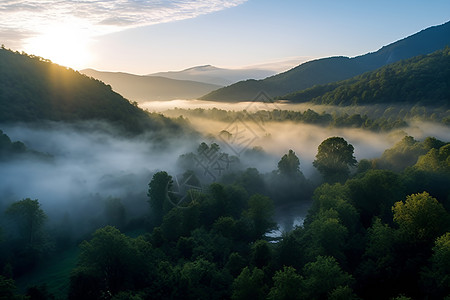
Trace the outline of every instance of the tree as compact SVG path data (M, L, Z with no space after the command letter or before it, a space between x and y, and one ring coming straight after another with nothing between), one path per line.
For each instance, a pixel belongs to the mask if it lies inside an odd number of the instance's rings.
M169 197L168 192L171 188L173 183L172 178L166 171L161 171L154 174L149 184L148 196L150 197L149 202L154 214L156 223L159 224L162 220L164 213L168 211L171 207L168 203L167 198Z
M428 272L424 272L424 276L430 281L429 285L426 289L436 298L443 298L450 293L450 232L448 232L443 235L437 238L434 245L433 249L433 253L431 259L431 268Z
M316 261L306 264L303 270L304 275L303 286L305 290L305 295L304 299L326 299L328 294L333 292L337 288L341 286L350 286L353 282L353 277L349 274L343 271L334 257L322 256L318 256Z
M251 271L248 267L245 267L240 274L234 281L232 285L232 289L233 291L231 299L235 300L258 299L264 299L265 297L264 273L261 269L255 268Z
M392 209L394 214L393 219L399 225L400 229L406 238L411 241L431 241L445 232L449 229L449 218L448 214L441 203L440 203L426 192L407 196L405 202L401 201L395 203Z
M149 274L153 268L151 261L153 253L151 244L140 238L133 239L126 236L117 229L111 226L107 226L96 231L91 240L82 242L80 246L80 254L77 268L72 272L69 299L99 299L107 295L114 295L121 291L141 287L147 282Z
M19 299L14 296L14 292L16 289L15 283L13 279L7 278L1 275L0 276L0 300L6 300Z
M415 168L420 170L439 173L449 176L450 172L450 143L438 149L433 148L429 150L426 154L419 157L415 166Z
M181 287L186 289L183 294L183 299L220 299L229 298L229 290L228 288L232 280L231 276L219 270L215 264L202 258L198 258L196 261L185 263L181 269L180 274Z
M276 224L273 220L274 208L272 200L268 197L257 194L250 197L248 203L249 209L243 212L243 217L249 220L251 225L251 231L252 241L261 238L266 233L276 228Z
M37 199L33 200L27 198L20 201L12 203L6 210L6 214L11 217L18 227L20 235L25 242L28 247L34 247L40 245L43 241L43 226L47 218L45 212L40 208L40 204Z
M273 277L274 284L269 293L268 298L270 300L289 300L302 299L301 287L302 281L302 277L296 273L296 270L292 267L285 267L281 270L277 271Z
M296 177L302 174L300 170L300 163L299 158L298 158L293 150L289 150L288 154L284 154L281 159L278 163L278 172L282 175L286 176L287 177Z
M309 255L315 257L318 255L323 255L332 256L342 262L345 261L344 248L348 235L348 229L340 222L337 211L333 209L329 209L318 214L318 216L306 229L311 238L310 249Z
M405 198L404 188L400 179L400 175L388 170L369 170L361 177L350 179L346 183L350 196L352 205L359 211L362 223L365 228L368 228L371 224L374 216L378 216L386 223L392 223L392 207L395 202Z
M272 256L272 250L269 243L267 241L263 240L258 240L252 245L251 250L251 258L252 264L256 267L263 269L262 268L270 263Z
M332 137L325 140L319 145L317 154L313 164L323 176L326 182L343 182L348 176L350 172L350 167L354 167L357 162L353 154L355 148L341 137Z

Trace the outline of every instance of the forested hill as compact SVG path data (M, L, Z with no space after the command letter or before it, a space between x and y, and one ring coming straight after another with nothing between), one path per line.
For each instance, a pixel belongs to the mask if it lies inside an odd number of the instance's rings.
M352 58L344 57L332 57L315 60L304 63L286 72L261 80L252 80L242 81L218 90L212 92L202 97L203 100L227 101L231 102L252 100L260 91L264 91L274 97L283 95L308 88L316 85L325 84L350 78L368 71L374 70L390 63L420 55L428 54L443 48L450 44L450 21L445 24L428 28L408 37L383 47L379 50L375 52Z
M158 115L151 115L131 103L120 95L112 91L110 87L99 81L88 77L73 70L60 66L42 58L11 51L1 47L0 52L0 123L17 122L34 122L46 120L57 121L103 120L128 131L137 133L147 130L155 130L178 127L173 121Z
M280 98L296 102L312 102L318 104L347 105L355 104L360 105L387 103L415 104L450 107L450 47L445 48L431 54L419 56L391 64L344 81L317 86L281 97Z

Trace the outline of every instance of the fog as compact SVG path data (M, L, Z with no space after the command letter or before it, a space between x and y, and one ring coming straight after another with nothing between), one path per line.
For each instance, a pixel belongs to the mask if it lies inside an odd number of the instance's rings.
M273 159L264 161L250 161L262 172L268 172L275 169L280 158L291 149L295 151L300 160L301 171L308 177L313 175L316 171L312 164L321 142L329 137L336 136L342 137L355 147L354 154L357 160L377 158L386 150L402 139L406 135L410 135L418 140L422 140L428 136L433 136L444 141L450 141L450 133L445 126L437 124L420 122L414 122L410 127L388 132L379 133L361 129L351 128L330 128L290 122L267 122L260 126L250 121L244 123L252 132L247 131L248 136L242 139L248 139L255 138L249 145L243 145L247 148L260 147ZM229 145L223 142L220 134L222 130L232 131L237 130L239 125L234 126L234 122L224 122L190 117L190 122L193 127L207 136L210 142L217 142L224 150L233 153L232 149L237 147L233 144ZM238 147L237 152L244 150ZM241 128L245 125L240 124Z
M22 141L27 147L40 152L50 154L51 158L42 159L31 156L0 163L0 207L2 211L7 204L26 198L38 199L50 219L69 213L73 218L79 215L91 222L98 222L104 211L106 199L119 197L127 209L128 219L148 213L147 192L149 182L154 172L161 170L174 171L176 159L179 155L192 149L194 141L169 138L162 147L160 142L153 142L150 135L128 138L114 134L112 129L101 123L80 123L73 125L57 123L49 123L44 126L28 125L1 125L2 130L14 141Z
M38 199L51 220L60 220L67 212L73 220L81 216L85 222L78 224L78 230L91 228L101 224L101 219L107 199L119 198L126 208L127 220L143 216L149 212L147 192L149 183L154 173L161 170L167 171L171 176L176 176L184 172L177 165L177 159L181 154L195 152L200 142L204 141L209 144L215 142L219 144L222 151L239 157L242 168L255 167L262 173L267 173L277 169L277 164L281 157L291 149L295 151L300 160L300 168L307 178L316 178L317 172L312 165L319 144L328 137L341 136L354 146L357 160L380 157L384 150L391 147L406 135L411 135L419 141L430 135L445 141L450 141L450 133L445 126L415 121L408 128L390 132L378 133L360 129L328 128L311 125L288 122L266 122L266 123L237 120L226 122L201 118L189 118L190 125L204 136L198 139L190 137L183 138L167 135L165 140L154 140L150 134L133 137L124 137L102 123L80 123L76 124L48 123L44 125L4 124L0 127L13 141L21 141L30 149L49 154L50 158L42 159L31 156L0 163L0 207L2 211L11 203L25 198ZM286 223L300 222L308 209L303 206L295 208L278 208L276 218L279 223L283 223L284 211L295 212L296 216L290 216ZM248 150L260 146L265 152L264 156L247 155ZM231 134L231 138L223 135L224 130ZM289 228L289 224L281 227Z

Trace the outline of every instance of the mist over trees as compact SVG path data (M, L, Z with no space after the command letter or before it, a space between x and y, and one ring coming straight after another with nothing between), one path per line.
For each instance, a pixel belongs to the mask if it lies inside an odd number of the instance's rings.
M450 144L445 136L449 118L446 106L432 107L426 102L403 107L388 104L363 107L338 108L331 112L308 109L302 112L286 110L230 111L216 109L172 110L184 116L171 119L163 115L146 112L114 92L104 84L35 56L17 53L1 48L0 53L0 216L0 299L389 299L443 299L450 297ZM379 78L384 83L376 88L391 93L391 72L398 72L400 81L407 83L414 68L438 75L438 62L446 67L446 50L397 64L360 77L369 78L376 87ZM214 122L255 122L263 128L255 145L239 135L239 128L227 127L217 134L199 134L185 114L204 118L203 127L214 128ZM438 122L442 132L435 130L436 137L396 131L422 120ZM342 85L342 90L359 95L359 85ZM383 62L395 45L377 53ZM267 80L275 85L292 72ZM330 61L347 63L357 59L336 58ZM381 139L397 139L394 146ZM436 89L435 99L446 93ZM384 152L371 151L376 147L383 148ZM423 88L428 92L435 87L431 85ZM330 60L312 62L316 66ZM248 81L256 87L262 82ZM280 128L292 131L288 136Z
M43 261L80 245L75 255L66 296L70 299L148 299L245 299L250 295L270 299L306 298L311 299L369 299L394 298L403 295L411 298L426 297L440 298L450 294L450 287L445 279L450 270L446 265L448 232L450 228L449 199L449 144L432 137L419 141L407 136L385 152L380 158L357 161L353 155L354 147L341 137L331 137L323 141L317 149L316 168L322 168L323 178L308 179L302 172L301 154L288 149L273 166L273 172L261 173L255 168L247 168L242 160L233 160L233 167L208 170L215 173L215 179L205 175L205 170L198 162L206 153L230 159L231 155L216 144L200 143L197 148L178 157L181 175L158 170L149 178L147 198L141 200L147 212L137 219L127 218L127 212L130 208L127 199L111 198L104 202L103 215L104 223L86 235L69 238L61 245L61 235L56 231L38 200L24 199L10 204L3 212L8 223L1 223L1 292L12 297L19 294L14 279L41 266ZM303 223L279 234L274 234L279 226L274 219L276 210L283 205L303 202L311 204ZM46 295L44 299L53 299L46 285L37 285L24 292L28 295ZM72 236L68 213L64 235ZM249 151L259 158L262 153ZM391 162L400 162L394 167Z

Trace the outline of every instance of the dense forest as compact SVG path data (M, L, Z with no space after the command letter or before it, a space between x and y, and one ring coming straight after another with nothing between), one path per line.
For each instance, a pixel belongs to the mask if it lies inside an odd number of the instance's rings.
M348 71L328 76L327 82L338 76L347 78L395 61L399 62L345 81L312 87L290 97L291 101L337 104L343 106L313 106L303 111L279 109L272 99L266 99L273 109L233 111L218 109L172 109L161 114L149 113L115 92L104 83L36 56L0 48L0 299L105 299L110 300L143 299L450 299L450 145L445 131L450 123L448 111L450 48L400 61L423 52L429 53L447 40L439 38L450 29L450 23L445 23L358 58L333 58L317 60L265 80L237 83L236 97L251 84L246 93L261 92L263 82L280 92L289 88L302 76L313 75L306 83L312 86L316 76L331 68ZM292 134L264 128L260 144L240 133L244 127L251 133L250 123L256 126L285 123ZM401 137L394 145L377 140L366 143L371 137L386 138ZM206 134L215 122L227 125L214 134ZM194 118L201 119L202 133L193 130ZM368 148L386 144L375 158ZM269 136L273 133L285 137L287 145ZM349 131L365 138L350 140ZM413 126L420 138L406 132ZM310 139L301 139L300 131L305 131ZM277 142L277 150L267 149ZM309 144L315 138L318 142L314 147Z
M330 137L319 145L313 165L322 177L312 180L303 175L298 154L291 150L281 157L273 172L261 173L255 168L241 168L239 158L225 152L216 144L201 143L198 148L179 157L178 165L185 170L182 179L163 171L155 172L148 184L147 213L138 219L128 219L128 199L109 199L104 205L104 224L99 228L91 227L92 234L76 237L74 224L81 223L81 219L56 224L52 222L38 199L19 199L5 208L1 219L0 294L4 299L212 299L398 299L442 299L450 294L450 233L450 144L431 137L419 141L407 136L376 159L355 161L353 146L341 137ZM278 226L273 217L277 207L287 203L309 202L313 201L303 224L281 234L273 234ZM45 261L52 261L50 268L55 268L71 280L62 286L55 278L19 291L14 287L29 273L45 265ZM76 265L53 259L65 253L76 257ZM216 176L214 183L206 180L205 159ZM212 166L220 162L233 164L232 168L222 168L222 173ZM248 155L264 155L261 149Z
M91 120L106 121L117 128L130 133L141 133L145 131L160 131L165 130L180 131L182 127L175 121L158 114L149 114L138 107L136 103L131 103L120 95L112 91L111 87L99 81L81 74L76 71L60 66L42 58L1 48L0 53L0 123L17 122L41 122L45 120L70 122Z
M377 51L351 58L347 57L330 57L309 61L287 71L261 80L252 80L240 81L236 83L212 92L202 97L203 100L221 101L230 102L248 101L253 100L258 93L262 90L274 97L280 96L310 88L316 85L322 85L351 78L364 73L398 61L411 58L417 56L429 54L450 45L450 22L441 25L428 28L410 36L385 46Z
M334 82L327 85L320 85L298 92L287 95L280 98L296 102L310 102L318 104L341 105L365 105L381 103L398 104L408 104L413 103L418 105L441 106L448 108L450 96L449 90L450 66L450 48L448 47L428 55L420 56L398 62L344 81Z
M447 109L441 107L419 106L421 105L407 106L401 106L394 104L364 106L353 106L340 108L332 107L322 107L318 106L306 109L305 111L281 109L249 111L234 111L214 108L210 109L197 108L191 109L174 108L163 112L166 116L177 117L183 116L185 119L196 118L226 122L231 122L236 119L239 119L246 122L251 122L257 120L262 123L273 122L279 123L284 122L292 122L295 124L312 124L327 128L359 128L376 132L387 132L394 129L399 129L407 127L413 121L427 121L445 125L450 125L450 117ZM321 112L314 110L319 108Z

